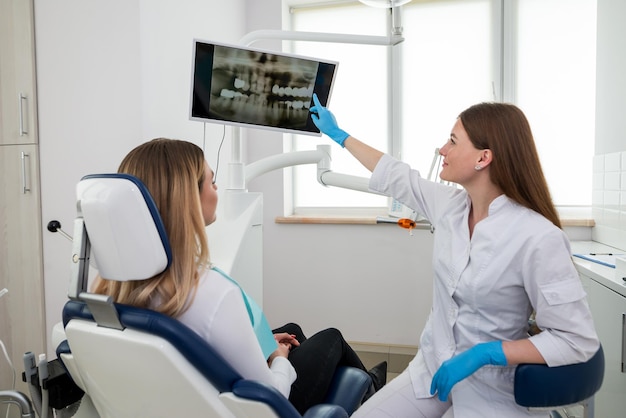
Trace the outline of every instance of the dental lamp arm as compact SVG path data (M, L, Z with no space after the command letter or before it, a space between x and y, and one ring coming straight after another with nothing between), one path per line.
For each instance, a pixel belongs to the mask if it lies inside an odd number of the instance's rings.
M330 165L331 158L329 145L318 145L317 150L292 152L281 154L273 155L252 163L246 166L245 180L246 184L261 175L274 170L304 164L317 164L317 175L319 183L325 186L331 186L376 194L380 194L369 190L369 178L331 172Z
M299 151L273 155L246 165L245 170L245 184L261 175L271 171L297 165L308 164L313 164L317 163L319 168L320 164L329 165L330 157L329 153L330 151L329 146L318 146L318 150L304 151Z
M405 40L399 33L393 33L389 36L377 36L319 32L292 31L276 30L257 30L247 34L238 41L242 44L249 45L260 40L276 39L282 41L286 40L318 42L333 43L357 44L386 46L397 45Z

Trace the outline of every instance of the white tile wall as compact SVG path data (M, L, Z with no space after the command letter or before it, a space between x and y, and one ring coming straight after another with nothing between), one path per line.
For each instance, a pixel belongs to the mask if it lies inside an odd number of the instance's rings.
M592 212L596 225L594 229L594 240L619 248L626 250L626 152L616 152L607 154L594 156L593 162L592 197Z

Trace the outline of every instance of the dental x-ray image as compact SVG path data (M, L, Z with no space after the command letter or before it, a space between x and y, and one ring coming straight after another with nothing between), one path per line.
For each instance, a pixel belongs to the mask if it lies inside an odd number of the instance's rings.
M191 110L191 119L205 121L315 135L320 135L309 115L313 93L317 94L322 104L327 105L338 63L293 55L213 43L209 43L195 40L194 45L194 67L192 85Z

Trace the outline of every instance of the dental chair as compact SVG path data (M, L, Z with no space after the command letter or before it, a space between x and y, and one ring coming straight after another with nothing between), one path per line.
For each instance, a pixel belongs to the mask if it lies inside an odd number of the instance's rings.
M77 216L74 226L72 275L68 300L63 311L63 323L66 340L58 346L57 355L74 381L85 393L84 403L93 405L92 416L101 418L198 416L213 417L299 418L300 414L285 397L273 388L260 382L244 379L208 344L193 331L175 319L151 310L113 303L110 297L87 293L90 258L95 259L96 267L103 277L121 281L149 279L169 267L172 254L158 210L144 185L136 177L120 174L87 175L77 186ZM361 403L370 386L371 378L365 371L345 366L337 371L325 403L313 407L303 415L307 418L333 418L348 417Z
M564 418L558 410L577 405L581 405L583 409L583 418L594 418L594 395L601 387L604 375L605 361L601 344L595 355L588 362L556 367L549 367L544 364L521 364L517 366L514 379L514 395L517 404L529 408L550 410L551 418Z

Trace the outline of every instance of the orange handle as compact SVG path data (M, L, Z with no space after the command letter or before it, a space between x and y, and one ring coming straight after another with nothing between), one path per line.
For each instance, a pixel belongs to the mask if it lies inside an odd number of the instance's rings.
M410 229L411 229L415 228L416 224L416 222L411 219L405 218L403 218L398 220L398 225L403 228Z

